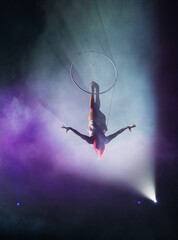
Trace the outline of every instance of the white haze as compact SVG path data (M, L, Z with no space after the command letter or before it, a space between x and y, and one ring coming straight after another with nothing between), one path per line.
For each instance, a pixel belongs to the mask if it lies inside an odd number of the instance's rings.
M152 78L154 70L154 49L155 45L154 6L149 5L148 1L105 1L105 6L97 0L99 9L103 22L104 30L93 0L86 3L77 0L72 2L70 6L58 1L52 3L47 0L43 7L46 13L46 29L40 37L37 45L32 54L32 72L27 81L28 85L35 93L39 100L45 101L50 108L43 106L46 125L52 135L48 136L58 147L61 143L66 154L64 165L67 170L87 178L105 182L110 182L119 186L125 184L135 189L148 198L154 198L155 191L154 186L154 143L156 115L156 106ZM118 70L118 80L114 89L101 96L101 109L108 119L109 109L111 103L111 114L110 114L107 134L110 134L123 127L134 123L138 126L131 133L127 130L107 145L102 159L98 161L94 149L71 132L66 133L59 127L63 124L70 126L87 135L87 131L89 107L89 96L81 91L72 83L69 72L71 63L78 53L92 50L101 52L112 58ZM100 74L99 85L106 84L106 78L105 67ZM87 74L82 69L80 74L86 77L83 81L84 86L89 86L91 79L87 79ZM58 156L55 157L56 169L58 165ZM112 105L111 99L113 95Z

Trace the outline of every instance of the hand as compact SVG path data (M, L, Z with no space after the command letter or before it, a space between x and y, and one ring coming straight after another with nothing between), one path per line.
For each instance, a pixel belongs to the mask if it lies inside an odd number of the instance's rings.
M133 128L137 126L134 124L131 126L126 127L129 129L130 133L131 132L131 128Z
M66 129L66 134L70 129L70 127L65 127L64 125L60 127Z

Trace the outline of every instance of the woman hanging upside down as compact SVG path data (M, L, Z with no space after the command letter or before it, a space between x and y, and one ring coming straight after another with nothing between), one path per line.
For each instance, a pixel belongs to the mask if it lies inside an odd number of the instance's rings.
M105 144L107 144L108 143L118 135L127 129L131 130L133 128L137 126L134 123L132 126L128 126L121 129L116 132L115 133L108 136L105 136L105 132L107 131L106 121L106 117L105 116L100 110L99 88L98 84L92 81L91 85L90 104L89 103L90 110L88 118L89 124L88 123L88 128L89 136L84 135L79 132L76 130L70 127L65 127L64 125L60 128L62 128L66 129L66 133L70 130L90 144L93 144L95 150L97 154L98 152L98 158L102 158L101 157L105 149Z

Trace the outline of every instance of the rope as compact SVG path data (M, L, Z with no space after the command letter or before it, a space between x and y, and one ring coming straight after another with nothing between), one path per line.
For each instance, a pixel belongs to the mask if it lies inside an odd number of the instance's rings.
M109 108L107 120L106 127L107 125L107 129L108 127L109 121L111 113L111 108L113 100L114 93L115 89L115 86L114 86L112 91L110 103ZM105 49L100 40L98 36L97 38L98 40L105 54L106 54L106 53ZM111 52L110 55L112 55Z
M107 122L106 125L108 129L108 127L109 121L111 113L111 110L113 99L115 88L115 86L114 86L111 96L110 104L108 114Z
M113 62L114 63L113 57L111 51L107 35L103 22L100 12L98 5L97 0L94 0L97 12L102 26L106 40L109 52L110 55ZM110 103L108 114L107 122L106 124L108 129L108 127L109 121L111 113L111 110L113 99L115 89L115 85L112 91ZM104 51L105 52L104 48L99 39L98 39Z
M86 38L87 34L85 34L83 42L81 49L80 54L82 54L82 51L84 47L86 40Z
M97 12L102 26L106 40L108 48L110 55L110 56L112 59L113 61L113 58L110 48L108 39L105 28L103 22L100 12L98 5L97 0L94 0Z

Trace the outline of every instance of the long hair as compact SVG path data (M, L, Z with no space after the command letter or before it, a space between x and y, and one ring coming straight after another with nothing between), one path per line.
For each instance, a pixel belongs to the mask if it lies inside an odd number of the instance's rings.
M104 147L99 147L98 148L97 143L96 138L93 144L95 152L98 154L98 159L101 159L101 157L103 154L105 149L105 145L102 146Z

